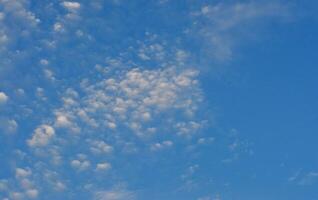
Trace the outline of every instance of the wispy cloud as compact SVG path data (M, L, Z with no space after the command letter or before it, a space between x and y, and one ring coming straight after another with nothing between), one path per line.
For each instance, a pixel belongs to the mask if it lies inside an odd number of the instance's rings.
M136 196L134 192L129 191L124 188L118 187L116 187L110 190L102 191L100 191L96 192L95 196L95 200L134 200Z
M230 60L233 56L233 51L236 46L249 40L249 37L256 37L255 32L256 27L263 25L272 20L283 19L290 17L290 11L287 5L271 1L264 2L246 1L248 2L226 3L222 3L211 5L206 5L201 8L201 10L194 12L193 15L196 19L194 23L194 30L198 30L193 34L197 34L198 37L202 37L203 43L206 43L206 48L209 54L213 56L217 60L224 61Z

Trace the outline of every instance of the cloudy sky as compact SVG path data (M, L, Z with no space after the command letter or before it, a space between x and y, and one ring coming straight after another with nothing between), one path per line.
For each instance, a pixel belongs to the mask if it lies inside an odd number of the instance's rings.
M0 200L150 200L318 200L318 99L317 86L318 2L314 0L94 0L64 1L60 0L0 0Z

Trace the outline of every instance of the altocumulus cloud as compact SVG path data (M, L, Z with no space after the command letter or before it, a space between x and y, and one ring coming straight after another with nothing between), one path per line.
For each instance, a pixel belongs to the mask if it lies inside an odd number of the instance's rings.
M208 122L205 118L204 93L200 85L200 72L193 61L195 55L182 44L183 39L172 35L170 39L145 31L143 40L132 38L127 36L127 42L116 46L107 43L107 38L126 37L122 35L126 30L125 23L129 21L129 17L118 17L116 10L125 5L125 1L112 1L111 5L100 1L62 1L55 3L44 1L45 6L41 7L42 3L36 4L34 11L30 1L24 0L11 1L7 0L0 0L1 9L0 16L0 40L1 64L6 67L0 70L0 76L6 84L16 88L16 83L7 76L12 71L22 73L20 88L16 89L17 96L0 92L0 109L5 108L6 104L22 103L1 116L0 130L8 132L16 132L19 124L19 128L25 126L28 133L22 135L23 145L16 145L12 151L15 157L8 158L13 165L9 171L13 176L0 180L0 198L17 200L22 199L74 199L81 198L101 200L131 200L137 198L136 193L118 185L125 177L117 166L126 162L127 155L133 154L140 160L146 155L157 155L177 149L186 149L187 145L211 144L214 140L200 135ZM232 49L237 40L236 32L244 23L251 24L256 20L280 16L283 6L276 4L241 3L241 4L204 5L200 11L187 13L189 19L200 23L194 23L188 28L212 47L212 54L215 59L225 60L232 57ZM96 14L103 7L116 6L107 17ZM20 67L27 60L30 73L24 76L25 68ZM11 116L11 112L22 113L17 120ZM42 8L50 19L40 18ZM22 83L29 83L26 87Z

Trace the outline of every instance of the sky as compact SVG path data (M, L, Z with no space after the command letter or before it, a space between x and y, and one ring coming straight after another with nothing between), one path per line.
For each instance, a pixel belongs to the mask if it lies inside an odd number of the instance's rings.
M314 0L108 0L73 1L53 0L0 0L0 200L150 200L318 200L318 194L318 116L317 69L318 2Z

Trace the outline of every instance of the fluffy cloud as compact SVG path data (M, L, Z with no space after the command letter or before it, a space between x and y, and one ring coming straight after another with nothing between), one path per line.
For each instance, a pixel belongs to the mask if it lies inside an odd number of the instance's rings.
M61 4L68 12L65 17L68 19L72 20L79 19L79 13L81 6L81 4L77 2L71 1L63 1ZM54 29L56 31L60 31L64 28L63 27L62 23L58 22L56 24L55 22Z
M73 12L79 10L81 6L81 4L77 2L67 1L65 1L61 3L62 6L68 10Z
M30 169L16 168L16 173L15 171L16 178L24 178L30 176L32 173Z
M3 104L7 102L9 98L4 92L0 92L0 105Z
M55 134L55 132L54 128L48 125L42 125L35 129L35 130L33 135L31 139L27 140L28 145L31 147L37 147L46 146L50 141Z
M98 163L96 167L96 170L99 171L105 171L110 169L111 167L111 165L110 164L105 162L106 163Z

